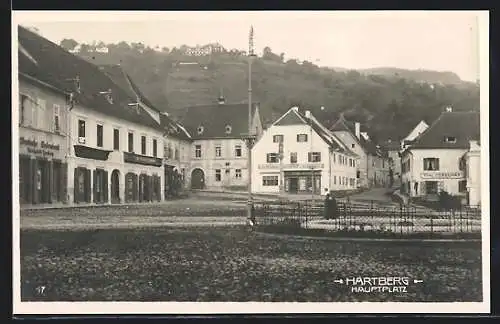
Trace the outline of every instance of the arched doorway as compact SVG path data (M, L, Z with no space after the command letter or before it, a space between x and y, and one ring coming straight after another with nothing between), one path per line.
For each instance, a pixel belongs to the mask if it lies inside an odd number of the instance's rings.
M116 169L112 171L111 178L111 203L119 203L121 202L120 195L120 174L119 170Z
M194 189L202 189L205 187L205 183L204 174L203 170L197 168L192 171L191 180L191 188Z

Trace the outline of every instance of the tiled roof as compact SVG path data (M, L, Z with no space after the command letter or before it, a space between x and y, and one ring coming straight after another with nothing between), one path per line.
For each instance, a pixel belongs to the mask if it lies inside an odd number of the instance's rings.
M142 92L138 86L134 83L132 79L124 70L121 66L117 64L118 65L99 65L99 69L107 75L118 85L127 92L130 97L134 98L137 96L141 102L150 108L159 112L162 112L152 104Z
M18 38L19 42L38 64L34 64L21 53L19 53L19 72L30 76L67 92L75 92L77 103L100 113L152 128L161 129L160 125L142 108L138 109L128 105L136 101L136 97L130 97L128 93L113 81L96 66L68 52L59 46L19 25L18 30ZM111 104L100 92L111 90L113 100ZM80 93L76 93L75 81L71 81L77 77L79 77Z
M244 134L248 134L248 103L232 104L226 104L199 105L183 108L178 111L178 122L185 127L193 139L228 138L241 138ZM253 103L252 119L258 108L258 103Z
M421 149L435 149L440 148L445 149L460 148L468 149L470 140L480 140L480 116L479 112L444 112L425 130L410 147L410 149L420 148ZM445 137L454 137L456 141L454 142L449 142L445 141Z
M164 113L160 113L160 118L161 124L167 132L168 136L182 140L186 141L190 141L192 140L191 136L187 130L179 123L170 118L169 116Z
M357 138L355 132L355 123L350 121L346 120L342 114L339 119L331 126L329 130L333 132L336 131L346 131L351 133L353 137L357 140L361 147L368 153L372 155L381 155L377 146L373 141L365 139L362 135L360 138Z

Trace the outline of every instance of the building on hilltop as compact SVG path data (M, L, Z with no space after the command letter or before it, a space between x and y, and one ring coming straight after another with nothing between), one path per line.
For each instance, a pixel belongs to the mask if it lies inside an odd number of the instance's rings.
M432 201L438 199L438 194L443 191L462 198L462 203L469 205L480 204L480 152L479 148L480 132L480 112L455 112L447 109L409 146L401 153L402 165L402 184L401 192L406 195Z
M255 145L252 154L252 180L252 191L256 193L272 193L301 194L306 193L313 194L324 194L331 191L356 189L356 165L359 157L314 117L310 111L300 112L296 106L289 110L264 131L263 135Z
M232 104L226 103L224 98L219 98L218 103L211 105L203 105L188 107L181 110L177 120L185 129L191 137L192 142L190 156L190 168L188 172L192 189L233 190L245 189L248 185L248 177L249 173L247 161L247 148L242 136L248 134L248 103L238 104ZM258 137L263 132L258 103L254 103L251 118L251 125Z
M346 120L342 114L340 118L328 129L332 132L352 151L356 153L359 157L357 168L357 174L358 186L364 188L385 186L389 184L389 172L390 166L388 154L383 148L372 141L367 133L361 131L361 124L358 122L351 122Z
M68 95L60 84L49 83L43 76L45 67L43 61L25 47L24 36L35 37L33 33L22 28L18 44L18 72L19 100L18 104L19 128L19 199L21 205L32 204L42 204L67 203L68 169L67 165L68 151L67 105Z
M67 136L68 195L67 200L71 203L93 203L100 204L109 203L158 201L162 199L163 147L163 129L157 120L151 116L141 103L139 98L132 96L96 66L66 51L59 46L19 26L18 33L20 44L38 64L29 65L24 71L28 75L67 93L68 103L65 107Z

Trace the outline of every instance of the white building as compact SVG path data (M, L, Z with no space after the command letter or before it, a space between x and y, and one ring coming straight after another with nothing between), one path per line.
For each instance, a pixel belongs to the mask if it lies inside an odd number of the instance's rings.
M361 124L358 122L354 122L347 121L343 115L328 129L335 134L347 147L359 157L356 175L358 186L364 188L386 186L389 181L389 173L390 165L389 158L385 150L370 139L367 133L361 131Z
M248 104L227 104L223 98L219 98L219 103L211 105L204 105L188 107L180 111L178 121L190 135L192 141L190 149L190 168L187 172L190 178L190 189L226 190L245 190L248 186L248 170L247 149L243 137L248 131ZM251 119L251 126L258 138L262 132L262 126L258 104L254 104Z
M417 137L419 137L429 126L426 122L422 120L413 128L407 136L402 139L400 144L401 146L401 150L403 150L413 143Z
M402 152L402 183L401 192L411 197L416 197L428 200L437 200L439 192L445 191L454 196L461 196L466 204L469 196L475 202L479 201L478 196L478 191L480 180L478 155L476 146L471 144L471 140L479 140L480 136L479 126L480 122L479 112L458 112L446 111ZM469 168L467 162L469 160Z
M468 198L468 205L473 206L481 206L481 171L480 141L469 141L469 149L465 156L466 162L466 175Z
M323 194L331 190L351 190L356 189L356 166L358 157L332 133L327 130L308 110L303 115L297 107L293 107L273 123L263 134L252 150L252 192L257 193L308 193Z

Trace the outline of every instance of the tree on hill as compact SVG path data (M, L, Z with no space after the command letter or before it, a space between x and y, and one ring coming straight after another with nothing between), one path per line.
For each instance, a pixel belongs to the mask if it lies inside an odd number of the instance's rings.
M66 39L66 38L62 40L61 39L60 46L63 48L68 51L75 49L75 48L78 44L78 42L73 39Z
M279 55L272 52L271 48L265 47L262 58L255 58L252 68L252 78L253 98L260 103L262 119L266 122L271 122L293 105L297 105L302 109L310 110L329 127L343 112L346 117L363 123L363 127L372 130L371 136L383 140L389 138L396 139L404 135L422 119L431 122L440 115L445 106L450 105L457 111L479 109L479 88L477 84L464 82L454 85L428 83L403 77L402 70L398 70L401 76L362 73L353 70L321 68L309 61L300 63L294 59L289 59L282 65L285 54ZM107 44L109 54L95 55L94 63L99 64L99 60L119 62L153 103L161 109L175 110L190 105L212 103L217 97L222 87L229 102L243 102L247 100L248 74L247 57L240 51L234 50L228 53L206 57L187 56L178 48L173 48L169 51L148 51L143 44L121 42L117 44ZM198 68L173 68L173 63L185 61L198 63ZM82 53L87 45L82 44ZM433 78L435 79L439 72L435 72Z

